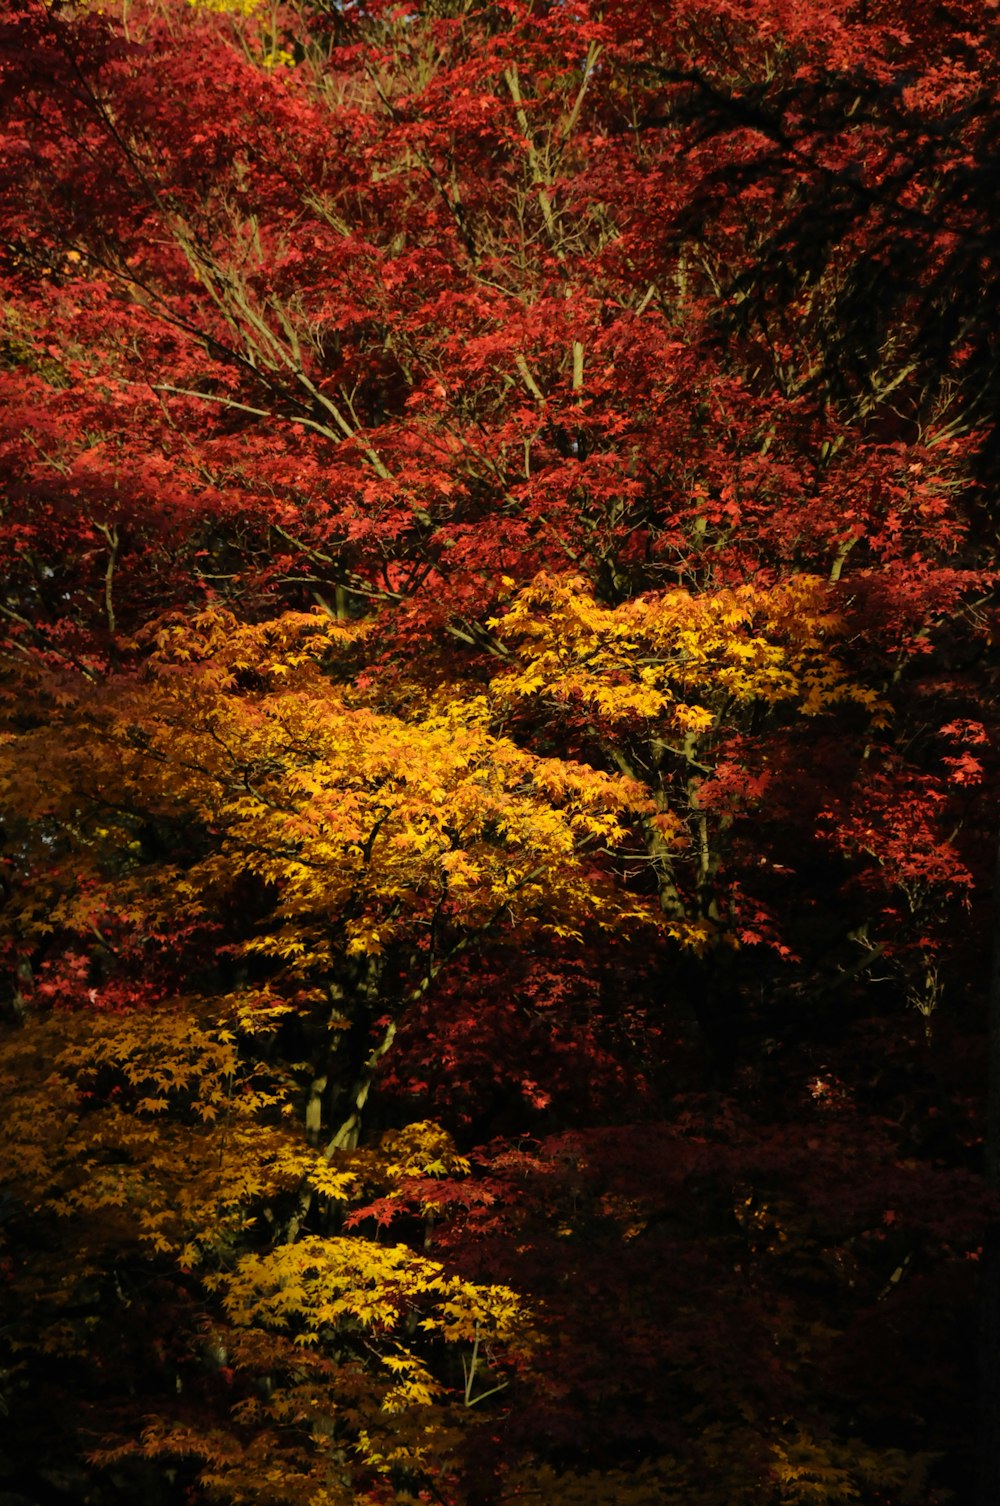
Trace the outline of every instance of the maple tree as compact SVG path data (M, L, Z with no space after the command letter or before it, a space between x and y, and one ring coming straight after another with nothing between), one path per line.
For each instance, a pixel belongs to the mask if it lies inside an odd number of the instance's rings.
M130 0L123 8L8 0L0 14L2 707L3 1267L11 1295L2 1399L19 1428L5 1477L39 1499L495 1503L940 1503L968 1497L975 1283L990 1214L981 1174L983 1001L997 720L989 654L994 629L996 16L991 6L766 0L563 3L257 4L250 0ZM988 1368L980 1393L988 1439L1000 1386ZM999 1464L983 1447L982 1501Z

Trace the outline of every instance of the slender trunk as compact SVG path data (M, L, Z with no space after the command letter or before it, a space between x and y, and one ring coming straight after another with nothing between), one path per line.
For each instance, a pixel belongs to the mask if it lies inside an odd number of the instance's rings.
M980 1272L978 1491L977 1506L996 1506L1000 1499L1000 1220L996 1211L1000 1205L1000 855L998 851L993 897L992 963L988 998L988 1076L985 1153L985 1176L991 1207Z

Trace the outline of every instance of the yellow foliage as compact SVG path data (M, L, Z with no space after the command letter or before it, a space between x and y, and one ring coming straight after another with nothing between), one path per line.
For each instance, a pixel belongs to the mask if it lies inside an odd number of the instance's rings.
M385 1158L384 1173L391 1180L404 1178L467 1175L470 1170L469 1160L457 1153L450 1135L444 1129L430 1121L417 1121L400 1130L387 1132L382 1138L379 1150L379 1159Z
M65 1013L29 1018L0 1047L0 1084L9 1110L0 1123L0 1159L10 1172L6 1190L35 1214L64 1224L58 1244L66 1253L18 1276L18 1289L32 1316L30 1345L50 1355L78 1356L88 1345L87 1321L71 1316L82 1297L125 1262L170 1260L216 1304L228 1363L267 1384L237 1402L233 1430L155 1419L139 1438L108 1446L94 1455L105 1465L129 1454L194 1459L205 1492L235 1504L316 1501L345 1506L369 1500L363 1480L403 1467L417 1473L444 1468L457 1432L451 1395L426 1354L463 1356L487 1355L493 1375L507 1353L533 1345L530 1317L518 1295L508 1287L470 1282L401 1244L386 1246L355 1235L282 1242L263 1252L247 1253L245 1236L277 1199L310 1186L330 1202L366 1195L373 1178L386 1187L402 1179L463 1175L470 1167L441 1128L424 1121L386 1135L377 1149L341 1153L334 1162L310 1148L279 1116L286 1087L243 1061L230 1017L242 1007L238 994L219 1001L189 1000L125 1015Z
M124 1016L64 1014L31 1021L5 1041L0 1056L0 1085L9 1109L0 1124L0 1159L11 1168L11 1191L31 1206L74 1221L74 1247L82 1255L137 1245L152 1254L168 1255L186 1267L218 1256L265 1204L306 1184L327 1199L345 1202L358 1182L350 1168L332 1166L293 1131L273 1122L291 1086L240 1059L231 1031L212 1022L204 1007L176 1000L164 1008Z
M188 0L188 4L195 10L245 17L254 14L260 7L264 0Z
M655 918L615 880L607 860L637 817L664 890L690 836L689 815L671 811L664 788L528 752L497 732L500 718L524 700L581 705L623 746L641 723L703 740L738 707L762 702L810 717L843 700L878 715L875 697L851 682L829 647L839 630L821 583L805 578L768 589L739 587L694 598L681 590L604 609L575 581L541 576L495 627L511 655L487 690L469 683L373 708L350 681L367 630L307 612L247 626L220 609L160 623L147 636L144 672L99 683L41 679L29 689L30 714L0 746L0 798L11 812L13 883L3 922L18 948L37 947L55 932L94 938L107 954L106 915L137 936L227 924L246 892L254 896L218 994L177 997L129 1012L33 1014L0 1045L0 1157L11 1167L10 1192L45 1223L71 1230L66 1257L19 1278L37 1319L37 1345L52 1354L80 1352L88 1337L73 1313L80 1293L137 1258L175 1269L210 1304L244 1379L231 1431L158 1420L127 1447L151 1457L192 1457L205 1490L232 1502L352 1505L378 1500L378 1482L444 1471L465 1411L503 1389L504 1362L533 1350L532 1315L510 1287L467 1281L424 1253L343 1233L346 1208L401 1195L429 1213L472 1168L440 1126L421 1120L361 1148L340 1131L317 1150L301 1125L307 1068L314 1139L331 1104L353 1131L384 1047L337 1079L336 1041L389 1013L388 1050L403 1000L421 997L446 959L487 931L566 936ZM756 1506L765 1487L793 1506L857 1498L854 1485L881 1464L825 1449L788 1428L760 1468L722 1441L716 1463L734 1505ZM678 1461L663 1460L617 1481L610 1501L699 1501L699 1482ZM655 919L685 947L705 950L719 938L717 916L685 912L680 901ZM537 1487L552 1502L599 1501L607 1481L543 1473ZM267 1064L278 1030L293 1011L312 1062ZM314 1197L322 1206L316 1233L295 1242ZM642 1210L610 1210L630 1230L642 1227ZM232 970L267 981L237 988ZM382 998L382 958L395 995Z
M291 614L263 627L240 628L220 612L158 629L154 675L52 707L47 720L0 748L0 798L29 818L46 819L48 844L57 825L89 881L72 889L39 879L12 915L26 936L57 925L94 925L109 886L117 909L163 926L209 914L243 874L271 887L276 902L245 950L273 959L290 976L327 975L338 958L377 956L407 933L428 909L444 914L451 928L538 924L566 934L587 921L611 926L636 910L578 856L587 845L612 846L622 839L628 807L646 796L631 782L574 763L537 757L484 730L474 713L465 727L451 713L410 721L373 711L331 680L320 661L351 633L312 614ZM202 856L182 870L142 861L130 812L209 837Z
M681 588L628 601L614 609L599 606L581 578L543 574L511 600L505 615L491 623L500 638L512 648L517 666L495 678L492 688L498 699L536 697L580 703L611 725L658 718L681 733L700 737L711 730L728 704L791 703L802 715L815 716L838 702L854 702L878 717L886 710L872 690L851 681L829 647L842 631L840 620L830 609L828 586L816 576L797 576L770 588L745 585L694 594Z
M928 1453L909 1453L903 1450L874 1448L857 1439L843 1440L813 1437L803 1427L796 1427L784 1438L773 1445L771 1470L779 1489L779 1500L792 1506L839 1506L868 1499L872 1489L890 1493L901 1502L917 1506L924 1501L927 1477L935 1456Z
M312 1345L330 1340L337 1331L369 1331L378 1339L395 1333L406 1318L416 1315L418 1328L450 1342L473 1341L479 1336L507 1344L525 1333L527 1320L516 1293L504 1286L480 1286L447 1274L439 1263L417 1254L404 1245L385 1246L354 1237L312 1238L241 1258L232 1272L208 1277L209 1284L222 1292L223 1308L237 1326L287 1330L300 1342ZM409 1369L413 1358L407 1351L394 1348L389 1353L404 1358Z

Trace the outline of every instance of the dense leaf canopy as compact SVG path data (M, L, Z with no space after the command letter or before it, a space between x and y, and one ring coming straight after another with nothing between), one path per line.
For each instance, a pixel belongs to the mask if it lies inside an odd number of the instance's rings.
M483 1506L945 1506L971 1499L976 1273L990 1216L982 1170L983 1048L998 737L995 681L1000 13L990 1L614 0L292 0L6 0L0 9L0 822L1 1265L8 1288L0 1400L14 1425L0 1483L33 1502Z

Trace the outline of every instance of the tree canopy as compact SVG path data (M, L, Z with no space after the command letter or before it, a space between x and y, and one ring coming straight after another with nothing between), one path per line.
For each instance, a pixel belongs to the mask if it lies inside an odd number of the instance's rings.
M0 1483L36 1502L352 1506L959 1506L972 1497L975 1406L1000 1404L1000 1370L975 1374L977 1280L994 1214L982 1157L998 724L995 676L1000 12L994 3L764 0L365 0L7 0L0 11L0 824L0 1259L7 1287L0 1397L12 1425Z

